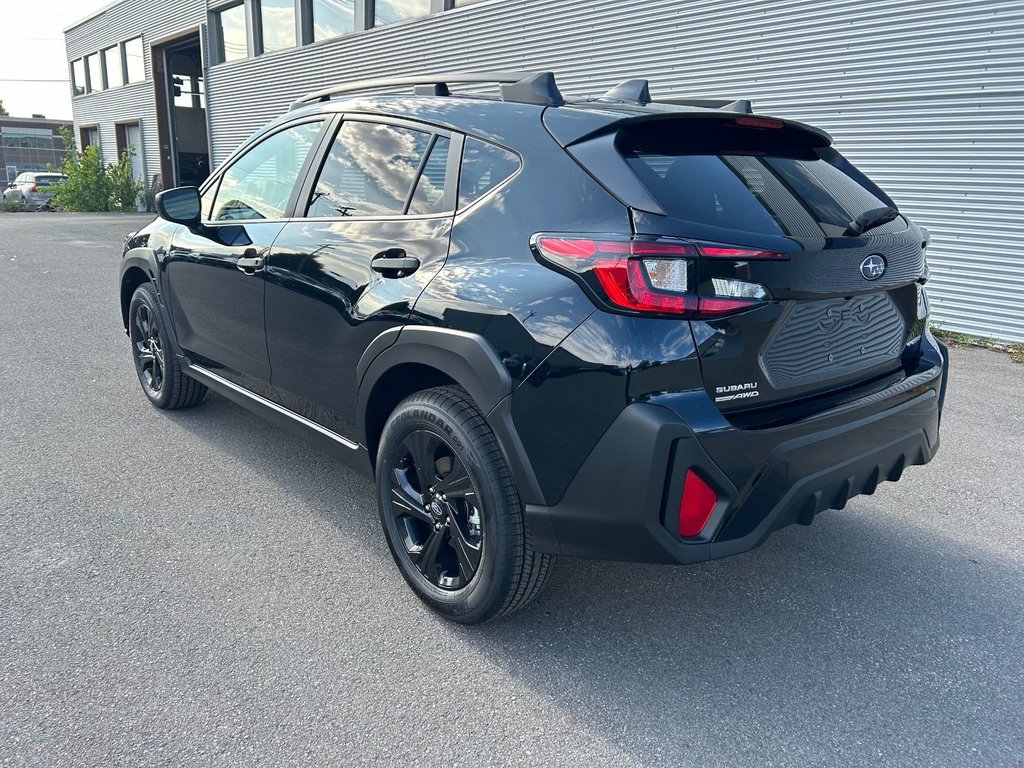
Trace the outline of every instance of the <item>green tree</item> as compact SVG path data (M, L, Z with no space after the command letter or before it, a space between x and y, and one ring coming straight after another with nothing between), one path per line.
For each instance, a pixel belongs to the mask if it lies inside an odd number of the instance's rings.
M95 212L135 210L138 198L144 190L143 183L133 178L132 171L132 158L136 148L130 147L123 152L116 163L106 164L97 146L92 145L79 152L72 130L64 127L59 130L68 154L56 170L67 176L56 186L52 206L68 211L86 211Z
M0 116L9 116L9 115L8 111L4 108L2 99L0 99Z

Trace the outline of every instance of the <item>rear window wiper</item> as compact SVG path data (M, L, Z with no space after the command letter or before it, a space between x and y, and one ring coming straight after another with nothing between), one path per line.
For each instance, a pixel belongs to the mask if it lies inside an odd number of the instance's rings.
M864 212L848 225L843 235L860 235L867 231L876 227L892 221L900 215L897 209L889 206L885 206Z

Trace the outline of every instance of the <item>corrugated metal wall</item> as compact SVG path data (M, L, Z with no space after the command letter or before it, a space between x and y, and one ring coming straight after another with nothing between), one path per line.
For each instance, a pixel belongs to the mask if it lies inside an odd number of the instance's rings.
M77 130L81 125L95 125L99 127L101 149L106 159L112 162L117 160L115 123L139 120L142 134L144 169L147 181L160 172L160 153L156 117L156 103L152 79L153 73L150 47L152 43L193 27L206 20L206 0L176 0L172 2L156 2L152 0L125 0L65 32L68 62L142 35L144 46L145 81L110 90L97 92L74 98L72 103L77 139L81 137Z

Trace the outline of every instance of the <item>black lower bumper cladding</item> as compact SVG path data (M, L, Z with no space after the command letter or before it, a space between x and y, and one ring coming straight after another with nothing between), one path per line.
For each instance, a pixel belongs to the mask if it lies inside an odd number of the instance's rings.
M828 509L842 509L853 496L873 493L880 483L898 480L907 467L929 463L939 446L939 426L948 362L946 350L937 344L934 364L886 390L794 424L766 429L739 429L707 415L714 412L702 390L673 400L673 409L653 402L627 405L591 453L559 502L549 507L527 506L527 516L538 549L571 556L658 563L691 563L741 553L762 544L774 530L796 523L810 524L818 513ZM691 468L715 489L720 498L701 536L684 540L675 531L685 474Z

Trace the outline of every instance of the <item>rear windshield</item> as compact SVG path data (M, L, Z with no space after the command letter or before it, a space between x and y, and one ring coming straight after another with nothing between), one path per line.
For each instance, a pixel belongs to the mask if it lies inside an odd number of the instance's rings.
M35 178L35 184L45 186L58 183L63 178L59 175L37 175Z
M680 121L662 121L623 128L615 144L631 168L655 200L672 217L720 227L769 234L795 236L838 236L864 212L892 205L892 201L820 137L795 129L746 128L727 121L689 125ZM872 234L903 228L896 222L873 229Z

